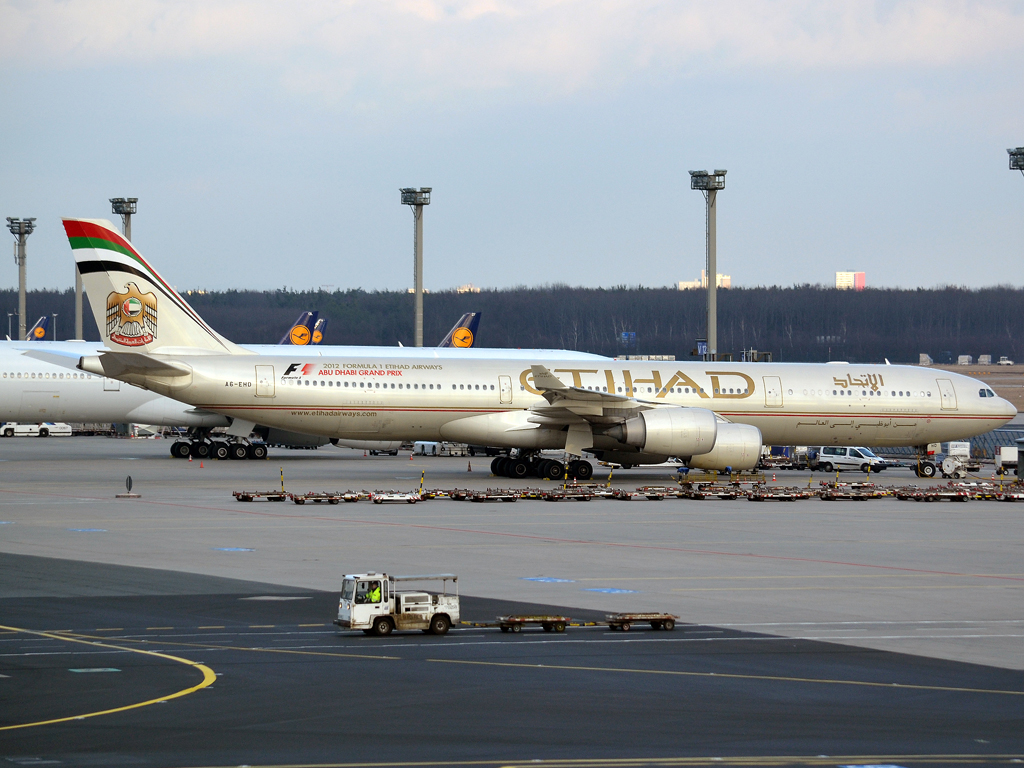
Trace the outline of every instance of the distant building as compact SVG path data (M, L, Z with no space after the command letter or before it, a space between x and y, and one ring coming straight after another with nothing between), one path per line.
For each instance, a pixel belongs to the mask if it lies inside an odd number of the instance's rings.
M481 289L475 286L471 283L459 286L455 289L457 294L474 293L480 293Z
M706 289L708 286L706 270L701 270L701 276L699 280L689 281L681 281L677 283L678 290ZM716 287L727 289L731 288L731 276L718 273L716 279Z
M854 290L859 291L864 289L866 284L864 272L843 271L835 273L835 288L841 290Z

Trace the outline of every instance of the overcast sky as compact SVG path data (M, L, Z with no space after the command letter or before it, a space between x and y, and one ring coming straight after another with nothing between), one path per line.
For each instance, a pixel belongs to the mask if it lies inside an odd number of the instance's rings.
M689 187L688 169L729 169L718 206L719 268L741 286L832 283L835 270L864 270L869 286L1024 284L1024 176L1008 170L1006 148L1024 145L1024 2L815 2L795 0L704 2L568 0L397 0L310 2L105 0L0 0L0 216L38 216L38 230L29 240L29 287L69 287L73 280L71 256L58 217L112 218L108 197L138 196L134 244L177 288L406 288L412 283L412 215L399 201L400 186L433 186L433 200L425 214L425 285L435 291L469 282L486 287L547 284L660 286L698 277L704 258L704 203ZM16 266L0 260L0 285L17 285Z

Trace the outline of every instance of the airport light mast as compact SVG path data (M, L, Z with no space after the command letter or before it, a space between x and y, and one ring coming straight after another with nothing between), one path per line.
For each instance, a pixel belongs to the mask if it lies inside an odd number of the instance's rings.
M112 206L112 212L117 215L121 215L124 236L130 243L132 239L131 228L131 216L137 212L137 202L138 198L113 198L109 200Z
M1024 176L1024 147L1020 147L1013 149L1007 149L1009 157L1009 170L1019 170Z
M691 178L691 189L701 191L706 201L706 268L707 292L707 347L706 360L717 360L717 318L716 207L717 191L725 189L725 169L716 169L712 174L705 170L697 171L689 171Z
M8 228L17 240L16 247L15 261L19 268L19 323L18 340L24 340L27 332L26 319L26 243L28 236L35 230L34 217L19 219L7 216Z
M422 254L423 234L423 206L429 205L432 188L401 188L401 203L411 207L414 218L414 283L415 305L414 346L423 347L423 258Z

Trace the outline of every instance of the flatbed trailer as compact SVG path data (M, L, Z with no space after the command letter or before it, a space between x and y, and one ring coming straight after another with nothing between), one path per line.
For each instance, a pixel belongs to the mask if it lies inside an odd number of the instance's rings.
M620 613L607 615L607 623L611 631L630 631L632 624L648 623L652 629L670 631L674 629L676 620L680 617L666 613L647 612L645 613Z
M486 502L514 502L518 501L519 495L511 490L505 489L493 489L489 488L485 491L472 493L469 497L470 501L479 503Z
M557 615L509 615L497 617L496 625L503 632L509 632L520 633L525 625L540 625L547 632L564 632L566 627L573 621L568 617Z
M374 491L369 496L370 500L375 504L392 503L405 503L414 504L420 500L420 493L410 493L394 491Z
M748 501L759 502L768 500L787 501L805 500L818 495L814 491L805 488L781 486L756 486L747 494Z
M291 494L292 501L296 504L302 505L309 501L319 504L325 502L334 505L339 504L343 499L344 494L341 492L312 492Z
M282 502L292 498L292 495L283 491L234 491L232 495L240 502L251 502L256 499L262 498L268 501L278 502Z

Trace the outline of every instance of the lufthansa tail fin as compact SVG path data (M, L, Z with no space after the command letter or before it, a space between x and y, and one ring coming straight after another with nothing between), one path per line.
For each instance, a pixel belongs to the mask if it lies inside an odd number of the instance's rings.
M26 339L28 341L36 341L44 339L48 330L50 320L49 316L44 315L40 317L32 328L27 332Z
M463 315L460 319L438 346L443 347L469 348L474 345L477 330L480 320L481 312L471 312Z
M313 343L314 328L317 322L318 313L315 311L305 311L299 317L288 332L282 338L279 343L281 345L292 345L303 346Z
M129 350L143 353L162 352L239 354L245 351L213 330L199 315L107 220L64 219L63 223L103 342L112 350Z
M328 319L326 318L320 318L316 320L313 330L312 344L317 345L321 344L327 327Z

